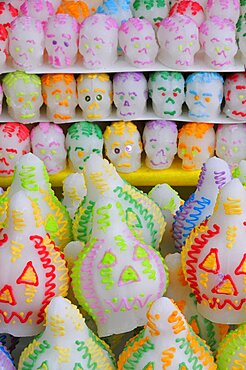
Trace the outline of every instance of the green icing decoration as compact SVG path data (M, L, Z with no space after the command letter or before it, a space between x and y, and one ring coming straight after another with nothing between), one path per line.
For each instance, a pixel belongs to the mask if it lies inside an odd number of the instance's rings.
M123 285L132 282L140 281L140 279L137 273L133 267L129 266L122 271L122 272L119 279L119 285Z
M139 217L131 208L128 208L126 211L126 218L128 225L130 219L130 223L132 227L137 228L141 228L142 230L143 226Z
M107 228L111 225L110 220L110 216L108 212L107 214L107 210L111 209L113 205L109 204L106 206L104 206L98 209L97 210L97 214L102 217L99 219L98 220L98 228L103 231L106 232Z
M117 235L117 237L116 235L114 239L115 241L117 246L120 247L120 250L123 251L127 249L127 245L124 239L121 235Z
M73 370L84 370L82 366L78 363L77 362L74 366Z
M81 137L81 135L86 137L90 137L95 135L98 139L103 139L102 132L102 131L98 125L97 124L86 121L80 121L82 122L77 122L72 125L68 128L68 134L71 138L72 139L79 140Z
M179 364L178 370L188 370L190 369L186 366L184 362L183 362Z
M142 265L145 267L146 267L143 271L144 274L148 274L149 275L148 278L152 280L156 280L156 273L154 269L153 270L152 265L148 259L144 259L146 260L142 261Z
M140 259L144 259L148 257L148 253L146 251L143 247L137 246L135 250L135 254L136 258Z
M33 353L29 353L28 357L23 363L21 370L29 370L34 369L34 367L40 355L44 353L45 351L51 347L49 343L45 340L43 342L39 344L36 348L33 349ZM31 343L30 346L33 346L33 343ZM38 340L38 337L37 338Z
M114 254L110 252L106 252L103 257L100 263L100 264L108 266L114 265L116 261L116 258Z
M47 360L43 362L40 367L37 368L37 370L49 370L48 364Z
M155 368L154 362L147 362L149 363L145 366L144 367L142 370L154 370Z
M112 268L108 267L107 268L103 268L100 270L100 274L102 277L101 283L106 285L106 289L109 290L114 286L114 280L112 278Z
M23 165L22 167L22 171L19 172L21 187L25 190L34 191L38 191L39 189L38 183L36 182L35 175L36 167L34 166L27 166Z
M54 215L49 215L46 219L44 223L45 229L49 234L50 232L50 235L55 234L58 230L58 226L55 218Z

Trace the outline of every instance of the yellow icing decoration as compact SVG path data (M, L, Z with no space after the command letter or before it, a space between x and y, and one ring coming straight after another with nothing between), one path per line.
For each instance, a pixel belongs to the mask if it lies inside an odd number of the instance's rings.
M24 295L27 297L26 300L27 303L31 303L32 302L35 295L37 291L37 288L35 286L31 285L27 285L26 284L25 289Z
M54 337L58 337L65 336L65 331L64 320L62 319L57 315L55 316L50 316L50 322L45 325L50 325L50 327Z
M182 317L179 313L178 311L173 311L169 317L168 318L168 322L170 323L174 323L173 327L172 325L173 333L176 334L177 334L184 330L186 330L185 323Z
M226 244L227 249L228 248L232 248L234 243L235 243L237 235L236 230L237 232L237 227L235 226L228 226L226 233L227 237L226 238L226 240L230 242Z
M226 215L233 215L238 214L236 215L242 214L241 201L240 199L236 199L228 197L227 200L229 202L225 202L224 205L224 210Z
M12 258L11 257L11 262L15 262L19 257L20 259L22 255L21 253L24 247L25 246L21 243L17 242L14 240L12 240L11 243L10 247Z
M61 346L54 346L54 350L57 350L59 354L58 361L59 364L63 363L70 362L71 351L70 348L65 347Z
M167 349L163 351L162 350L162 355L161 360L163 364L162 368L165 369L170 366L172 365L172 360L174 357L174 353L176 352L176 348L175 347L171 347Z
M101 172L94 172L90 174L90 178L93 183L102 195L107 191L110 190L110 186L109 186L108 182L104 181L103 177Z
M14 210L12 212L12 218L14 226L14 230L18 231L22 231L23 232L26 225L24 221L23 212L24 211Z

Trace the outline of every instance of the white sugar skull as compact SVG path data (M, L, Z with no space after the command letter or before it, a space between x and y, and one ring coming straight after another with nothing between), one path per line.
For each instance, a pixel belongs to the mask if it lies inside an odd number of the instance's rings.
M67 67L72 65L76 62L78 49L78 34L79 36L78 24L75 18L67 14L58 14L49 18L45 27L45 47L47 51L49 63L54 67L59 68Z
M32 123L38 121L40 116L40 108L43 103L43 100L41 92L41 81L39 76L34 74L28 74L22 71L14 71L16 72L11 72L4 76L3 81L3 90L5 95L8 108L8 112L11 117L16 121L22 123Z
M77 105L77 101L76 82L73 74L48 74L41 77L42 83L42 89L44 101L47 107L47 116L50 121L57 123L61 123L70 121L74 118L75 114L75 109Z
M206 6L206 14L208 19L211 16L216 16L218 15L223 18L230 19L235 23L236 23L239 17L240 13L240 0L226 0L228 1L220 0L208 0Z
M30 152L30 144L29 129L24 125L19 123L13 122L8 122L0 125L0 176L13 176L15 166L19 158L26 153Z
M221 104L223 97L223 85L224 81L222 76L216 72L196 72L191 74L190 74L186 80L186 94L185 101L189 109L188 114L191 119L195 121L204 121L216 119L219 115L221 111Z
M117 59L118 35L118 25L115 19L111 17L104 14L94 14L90 16L85 18L80 27L79 44L79 49L80 53L83 57L83 64L86 68L95 69L106 67L113 65Z
M91 153L96 153L102 156L103 140L102 132L100 128L97 124L85 121L73 123L69 128L66 136L65 143L67 150L70 168L76 172L80 172L84 169L85 163L89 158Z
M224 159L228 164L232 170L238 166L240 161L246 159L246 123L240 124L228 124L224 125L219 123L216 133L216 145L215 149L216 151L216 155L220 158Z
M163 19L157 32L157 37L160 47L158 57L159 61L163 64L169 67L177 69L184 69L194 64L194 55L199 51L200 47L198 36L198 28L191 18L178 14L176 14L170 17Z
M103 136L104 138L104 142L106 155L111 162L115 167L117 171L126 173L133 172L139 169L141 165L141 160L142 144L140 134L138 130L136 125L131 122L119 121L121 122L115 122L108 126L107 126Z
M31 140L32 152L43 161L49 174L58 173L66 168L66 159L67 153L65 147L65 136L61 127L56 124L47 122L40 122L37 126L32 129L30 134Z
M241 72L237 73L227 74L225 81L224 88L225 105L223 110L227 116L240 121L246 121L246 72Z
M189 17L197 24L198 28L205 19L205 15L203 6L198 3L200 2L192 1L184 1L180 0L175 2L171 8L169 14L169 16L174 16L172 15L179 14L184 15Z
M18 15L18 9L13 6L12 3L12 2L7 3L6 1L0 1L0 24L3 24L7 29L9 28L11 23Z
M55 15L55 13L57 9L61 2L61 0L25 0L21 6L20 7L20 11L23 15L30 16L33 18L39 19L42 22L47 22L48 18Z
M208 158L212 157L214 153L215 143L215 132L212 124L202 123L188 123L183 125L179 132L178 137L178 155L182 160L182 168L185 170L196 170L201 169L202 165L206 162Z
M126 61L132 65L140 68L154 64L158 51L158 46L155 35L155 32L151 23L147 19L133 18L129 18L126 22L122 23L119 29L119 44L123 51Z
M147 99L148 95L147 86L147 81L143 73L139 72L120 72L114 74L113 81L113 100L115 105L117 109L117 116L123 120L127 121L130 119L141 117L146 110Z
M246 11L244 15L240 15L239 19L236 25L237 29L237 40L239 48L241 52L242 57L242 61L246 64Z
M109 74L99 73L97 74L81 74L77 79L78 103L82 111L82 117L87 120L92 121L107 118L111 114L112 104L112 84Z
M9 32L9 52L11 56L14 67L20 70L28 70L32 69L41 65L43 61L44 47L44 33L42 24L39 20L25 16L17 17L11 24Z
M133 16L137 18L145 18L151 23L155 30L157 30L162 19L168 16L169 8L169 4L168 0L158 1L159 0L141 2L141 1L136 0L132 2L132 6Z
M185 98L184 85L185 83L183 75L179 72L158 71L150 73L148 83L148 87L149 95L152 100L152 106L154 111L157 116L165 118L174 118L180 116L182 112L182 106L184 102Z
M202 47L205 52L207 62L209 66L215 69L228 68L226 67L234 66L234 57L238 49L236 41L236 29L235 25L232 20L228 19L221 18L220 16L212 16L204 21L200 27L200 42Z
M178 131L176 123L171 121L156 120L158 121L150 121L146 123L144 128L143 135L143 140L144 150L146 154L146 160L145 160L147 167L156 170L165 169L170 167L174 159L174 157L177 152L177 141Z
M0 66L2 66L5 64L7 56L8 56L8 33L7 29L4 25L0 24Z

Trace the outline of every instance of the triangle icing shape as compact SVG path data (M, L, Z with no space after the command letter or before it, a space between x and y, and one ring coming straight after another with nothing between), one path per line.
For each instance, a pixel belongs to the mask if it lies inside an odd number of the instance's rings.
M118 286L121 286L134 283L140 281L140 279L135 269L131 266L126 266L122 271L118 282Z
M217 274L220 268L220 267L218 256L218 250L215 248L211 248L210 252L207 255L199 265L198 267L203 270L207 272Z
M21 274L16 281L17 284L25 284L29 285L38 286L39 284L38 276L35 270L31 261L29 261L26 265Z
M220 294L232 295L236 296L238 293L237 289L230 275L228 274L224 276L223 281L216 285L212 290L213 293Z
M7 303L13 306L16 305L16 301L14 297L12 288L11 286L6 284L0 291L0 302L5 303Z

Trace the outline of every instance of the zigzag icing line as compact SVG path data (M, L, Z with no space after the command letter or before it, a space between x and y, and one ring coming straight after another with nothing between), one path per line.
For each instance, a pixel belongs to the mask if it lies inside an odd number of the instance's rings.
M194 205L196 204L193 209L195 211L194 213L190 213L189 217L186 218L185 221L188 225L190 224L190 226L185 226L184 225L184 230L188 230L188 233L184 233L183 235L185 239L186 238L190 235L190 233L197 224L201 215L203 214L204 210L211 202L208 198L202 197L201 200L198 200L194 201Z
M238 310L240 310L245 302L246 302L246 298L242 298L239 303L240 304L236 304L232 301L228 299L223 299L225 300L221 303L217 302L216 299L216 298L209 299L205 293L204 295L203 293L202 298L208 301L210 308L212 308L212 309L217 306L218 309L223 309L228 303L228 305L233 307L233 309Z
M78 211L75 216L73 226L73 231L75 239L79 240L83 242L87 242L88 237L89 233L88 230L88 226L95 203L96 202L94 202L90 200L86 208L83 207L84 203L84 200L81 207L79 207Z
M117 305L114 305L111 301L107 300L106 303L110 305L114 312L119 312L119 310L123 307L127 309L128 311L132 310L134 305L137 304L142 308L146 306L151 297L153 297L153 301L156 297L154 296L156 295L150 294L146 297L141 299L140 297L135 297L134 301L133 301L130 306L129 304L126 297L123 297Z
M2 317L5 323L8 324L12 319L17 318L21 323L25 323L27 322L29 318L33 313L32 311L28 311L25 316L21 316L16 312L12 312L10 316L7 316L5 315L3 310L0 310L0 314Z

